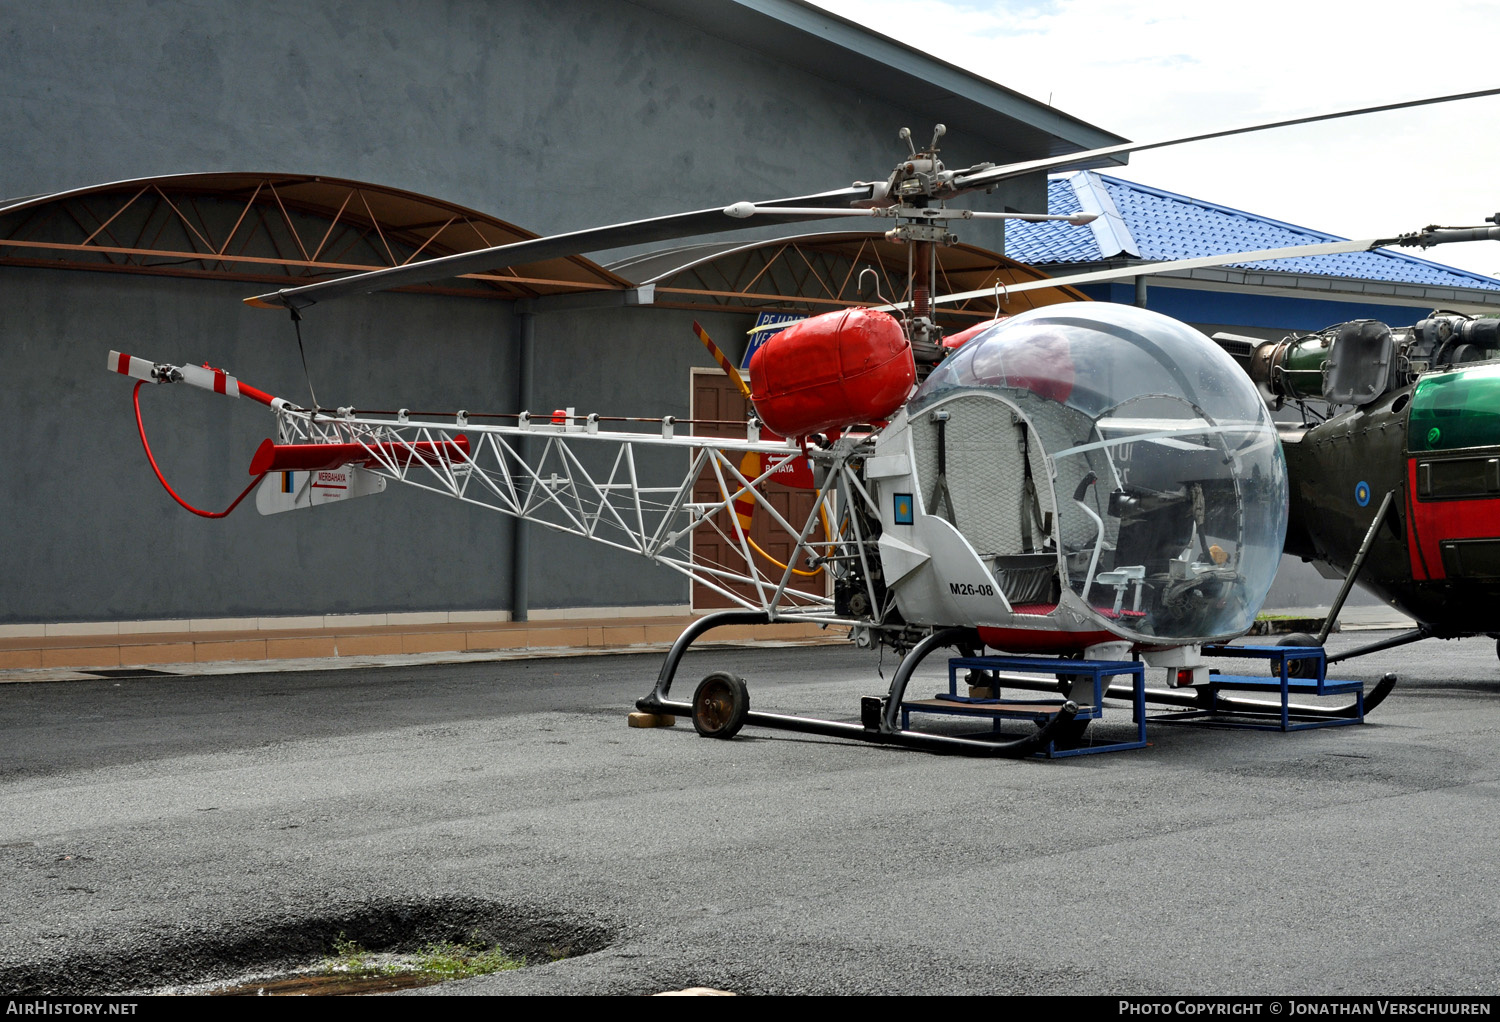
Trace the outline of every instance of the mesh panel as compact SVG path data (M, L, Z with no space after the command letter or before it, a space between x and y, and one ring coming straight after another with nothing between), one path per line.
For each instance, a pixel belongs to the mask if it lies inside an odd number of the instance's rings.
M1093 549L1098 527L1077 505L1073 498L1079 484L1091 471L1098 481L1087 490L1082 500L1105 521L1107 549L1114 546L1119 521L1111 521L1106 515L1109 492L1118 485L1114 471L1103 451L1095 450L1082 455L1066 457L1053 462L1057 477L1051 482L1059 507L1056 535L1065 550ZM1042 446L1051 454L1098 440L1088 416L1070 407L1024 394L1017 394L1018 405L1035 427Z
M966 395L941 405L950 417L946 427L947 484L952 506L937 497L938 472L937 425L927 413L911 423L914 465L925 512L950 519L982 557L1028 553L1023 539L1022 514L1031 514L1026 505L1021 445L1022 431L1009 404L985 395ZM1032 473L1042 515L1052 510L1050 487L1042 446L1034 435L1029 446ZM1031 550L1039 550L1044 539L1038 526L1032 525Z

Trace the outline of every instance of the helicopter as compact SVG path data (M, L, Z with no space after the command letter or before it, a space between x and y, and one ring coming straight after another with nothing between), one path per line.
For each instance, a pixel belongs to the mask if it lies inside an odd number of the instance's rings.
M1410 327L1392 327L1375 320L1357 320L1268 342L1218 332L1213 339L1238 359L1273 411L1290 404L1301 413L1300 422L1279 427L1291 481L1286 552L1315 563L1326 576L1344 580L1318 635L1296 634L1284 641L1322 647L1356 581L1417 621L1415 629L1329 657L1328 663L1350 659L1424 639L1484 635L1500 639L1491 608L1500 590L1500 526L1500 436L1494 429L1500 373L1500 321L1437 309ZM1500 225L1500 213L1487 220Z
M267 515L369 495L399 481L642 555L719 593L741 608L700 617L673 645L641 712L690 713L700 734L727 739L747 723L969 755L1022 755L1075 731L1101 673L1061 675L1066 695L1030 735L1003 741L912 730L900 717L906 688L923 659L943 647L1112 662L1125 674L1133 653L1188 690L1210 682L1201 650L1247 631L1270 586L1287 528L1288 466L1262 394L1225 351L1182 323L1144 310L1101 304L1045 307L995 323L958 348L947 348L934 318L936 294L935 247L953 242L952 224L978 218L1065 219L1080 224L1093 216L980 212L949 207L947 201L1013 177L1111 155L1292 124L1500 93L1499 89L1264 124L1153 143L1132 143L1018 164L947 169L939 155L940 124L922 151L902 129L910 151L885 179L789 199L731 205L540 238L252 296L246 304L289 311L294 321L319 301L536 260L775 223L860 215L893 222L885 237L909 246L908 292L903 301L816 316L770 337L751 360L749 389L755 410L741 440L679 433L675 419L456 412L450 419L296 405L212 367L159 363L111 351L108 368L136 379L137 423L151 459L138 402L143 384L180 383L261 403L276 417L276 437L261 444L250 464L251 483L228 511L255 490L257 509ZM887 697L862 700L858 724L749 711L745 683L724 671L703 679L690 704L670 699L669 690L684 651L713 627L795 620L848 627L855 644L903 652ZM767 478L804 467L815 492L814 510L803 523L784 518L760 490ZM749 503L787 532L796 555L786 563L757 560L737 510ZM1220 262L1423 242L1412 235L1221 257ZM723 564L694 559L689 539L698 529L715 529L740 558ZM654 485L644 467L665 449L689 452L689 471L668 485ZM824 593L793 587L798 562L828 574ZM1209 263L1200 258L1113 271L1122 276ZM711 482L712 500L694 494L699 482Z

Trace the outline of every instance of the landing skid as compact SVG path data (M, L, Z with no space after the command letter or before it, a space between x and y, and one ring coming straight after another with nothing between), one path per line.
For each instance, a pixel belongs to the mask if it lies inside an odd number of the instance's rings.
M1009 741L957 737L913 730L900 726L900 709L908 684L921 662L938 649L982 646L976 634L968 628L950 628L933 632L910 650L896 668L887 698L865 697L861 702L861 724L750 710L744 714L744 725L856 740L874 744L902 746L931 752L982 757L1020 757L1035 754L1066 735L1080 707L1072 701L1065 701L1054 717L1031 733ZM639 711L663 715L693 715L694 703L670 699L670 691L683 655L692 644L713 629L723 626L769 624L775 619L767 612L731 610L708 615L694 622L678 638L666 656L652 692L635 703Z
M1149 702L1201 710L1209 708L1212 701L1211 693L1194 689L1171 689L1167 690L1146 688L1143 697ZM1235 698L1219 693L1216 705L1221 712L1251 715L1280 713L1280 704L1263 700ZM1353 718L1360 711L1356 700L1346 705L1329 707L1291 702L1287 706L1291 712L1304 717L1334 719ZM1399 679L1396 673L1387 673L1363 698L1363 710L1366 715L1378 706L1392 691ZM1008 687L1055 692L1057 686L1031 678L1008 675L1003 680ZM1126 701L1133 700L1134 694L1130 687L1116 684L1108 687L1105 694L1108 698Z

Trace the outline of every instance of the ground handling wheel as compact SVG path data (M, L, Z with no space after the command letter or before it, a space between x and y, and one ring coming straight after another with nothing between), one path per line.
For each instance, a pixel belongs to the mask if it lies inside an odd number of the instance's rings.
M744 680L730 673L721 671L708 674L698 685L693 696L692 715L694 727L702 737L729 739L739 732L744 723L749 710L748 690Z
M1061 748L1072 748L1080 745L1088 727L1093 721L1087 718L1073 720L1053 732L1053 741ZM1057 689L1064 697L1087 703L1093 703L1091 687L1081 700L1078 694L1074 692L1075 683L1081 687L1089 680L1084 676L1057 674ZM1045 723L1039 721L1036 725L1039 729Z
M1288 634L1277 640L1276 645L1280 647L1315 647L1319 645L1316 637L1310 634L1297 632ZM1288 677L1307 678L1316 677L1316 668L1310 660L1295 661L1289 665Z

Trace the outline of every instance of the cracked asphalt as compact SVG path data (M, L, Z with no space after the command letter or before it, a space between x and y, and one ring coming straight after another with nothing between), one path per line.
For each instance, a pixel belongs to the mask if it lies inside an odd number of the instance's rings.
M1426 642L1336 667L1330 674L1372 681L1392 669L1404 679L1366 725L1287 734L1152 725L1148 749L1053 761L971 760L751 728L731 742L700 739L684 719L674 729L627 729L626 713L654 680L660 654L185 678L0 685L0 993L145 991L315 959L335 933L478 932L527 951L533 967L410 993L638 994L703 985L747 994L926 993L1165 995L1421 994L1490 996L1499 992L1500 666L1493 641ZM731 669L748 679L754 708L857 720L859 696L882 693L894 659L838 647L707 650L687 657L674 695L711 670ZM1332 639L1333 650L1378 637L1367 632Z

